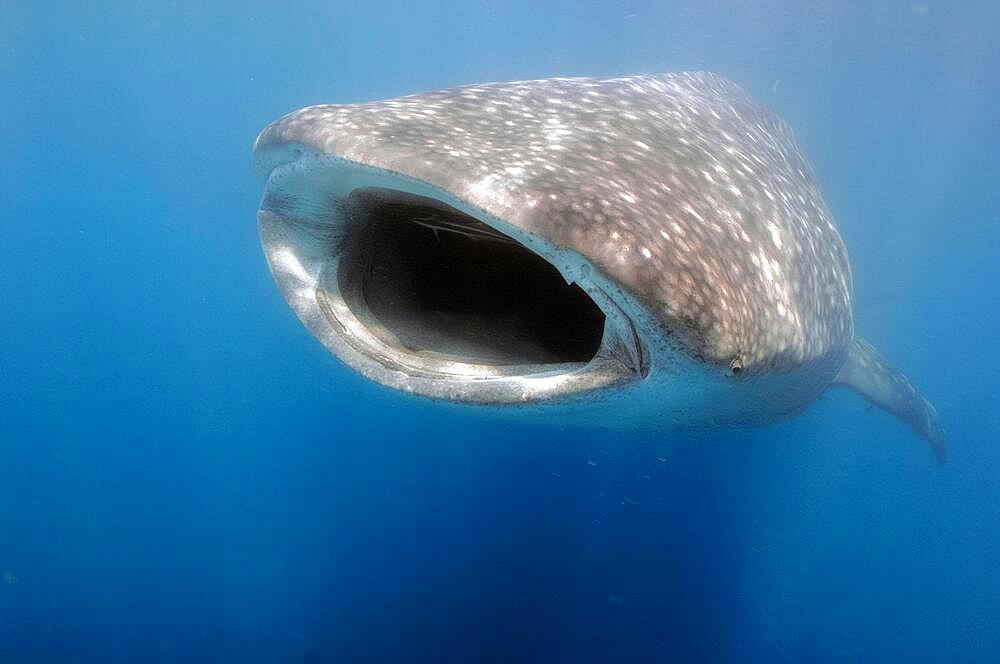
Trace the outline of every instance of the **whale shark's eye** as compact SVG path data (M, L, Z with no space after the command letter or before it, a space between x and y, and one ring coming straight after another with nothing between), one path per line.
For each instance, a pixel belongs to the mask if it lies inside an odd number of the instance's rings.
M384 189L363 189L353 192L345 205L348 217L337 279L346 304L369 330L393 346L400 345L414 353L467 362L497 365L538 365L590 361L601 347L605 315L587 294L575 284L567 284L558 271L544 259L484 223L431 199Z

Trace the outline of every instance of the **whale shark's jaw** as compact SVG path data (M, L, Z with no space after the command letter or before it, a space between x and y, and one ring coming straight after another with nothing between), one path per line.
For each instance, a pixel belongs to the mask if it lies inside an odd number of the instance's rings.
M262 243L273 275L289 305L311 333L348 366L380 384L417 395L457 402L493 405L561 402L641 379L648 373L648 353L621 297L581 256L471 207L447 193L408 177L285 146L263 162L267 183L258 218Z

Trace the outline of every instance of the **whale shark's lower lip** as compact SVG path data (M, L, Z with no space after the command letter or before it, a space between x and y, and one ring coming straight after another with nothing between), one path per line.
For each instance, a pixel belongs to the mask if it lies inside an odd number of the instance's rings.
M383 385L419 395L452 401L496 405L549 401L639 379L646 371L642 346L634 325L597 283L585 278L592 273L580 258L546 250L559 265L468 210L460 210L446 192L435 192L389 174L322 159L284 164L272 170L259 215L261 236L271 269L286 299L307 328L335 355L357 371Z

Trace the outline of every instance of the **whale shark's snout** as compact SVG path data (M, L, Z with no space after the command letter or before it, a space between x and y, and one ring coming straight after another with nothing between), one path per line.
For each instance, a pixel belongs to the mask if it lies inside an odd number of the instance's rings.
M846 385L911 426L944 460L944 434L934 408L868 344L854 336L851 275L847 252L806 162L784 123L749 100L736 85L710 73L683 73L610 79L554 79L468 86L367 104L314 106L286 115L262 131L254 147L255 167L266 185L257 220L266 258L283 296L307 329L330 351L357 372L389 388L446 401L491 406L539 406L519 410L568 416L579 422L660 430L677 426L726 426L772 422L799 412L832 384Z

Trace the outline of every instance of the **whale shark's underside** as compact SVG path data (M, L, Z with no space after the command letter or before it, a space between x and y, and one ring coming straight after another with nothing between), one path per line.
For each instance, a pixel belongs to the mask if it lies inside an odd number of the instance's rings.
M725 79L705 72L608 79L555 79L469 86L372 103L307 107L283 117L261 132L254 149L255 166L266 184L257 220L267 262L286 301L309 331L350 368L383 385L419 396L534 417L652 430L762 424L797 414L831 385L846 385L902 420L930 443L939 461L945 458L944 435L934 408L853 329L851 273L845 248L811 172L786 126Z

